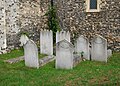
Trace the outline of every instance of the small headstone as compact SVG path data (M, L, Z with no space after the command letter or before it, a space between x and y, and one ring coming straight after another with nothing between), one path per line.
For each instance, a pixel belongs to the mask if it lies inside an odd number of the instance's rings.
M63 40L59 42L56 44L56 68L59 69L72 69L73 67L73 56L74 48L72 44L66 40Z
M93 38L92 42L91 45L92 43L91 55L91 59L97 61L102 61L107 62L107 40L104 38L98 35L94 38Z
M28 67L32 67L39 68L39 64L38 55L38 50L36 45L32 40L28 40L26 44L24 46L24 52L25 56L24 54L25 60L25 65Z
M81 56L82 52L83 54L83 58L84 58L88 60L90 60L90 56L89 47L89 43L88 39L81 35L82 36L78 36L80 37L78 38L76 43L75 44L75 49L77 53Z
M112 51L113 50L109 49L107 51L107 57L111 57L112 55Z

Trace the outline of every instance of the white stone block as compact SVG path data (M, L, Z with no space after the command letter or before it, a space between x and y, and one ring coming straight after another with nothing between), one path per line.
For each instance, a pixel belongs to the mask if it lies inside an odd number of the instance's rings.
M49 55L53 55L53 32L50 30L51 31L47 30L41 30L40 35L40 53L46 54Z

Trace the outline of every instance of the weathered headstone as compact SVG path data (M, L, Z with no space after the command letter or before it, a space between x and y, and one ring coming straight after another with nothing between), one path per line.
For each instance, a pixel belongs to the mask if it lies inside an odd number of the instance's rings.
M97 61L102 61L107 62L107 40L104 38L98 35L94 38L93 38L92 42L91 45L92 43L91 55L91 59Z
M20 39L21 45L23 45L24 49L25 65L28 67L32 67L39 68L39 64L38 55L38 51L37 46L32 40L28 39L29 38L25 35L22 35Z
M78 36L80 37L78 38L76 43L75 44L75 49L78 54L79 52L80 57L83 52L83 57L86 59L90 60L89 46L89 42L87 38L81 35L82 36Z
M29 67L34 67L39 68L39 64L38 55L38 50L36 44L31 40L29 40L24 46L25 62L25 65Z
M70 42L70 34L68 30L68 32L64 31L59 31L61 32L57 31L56 34L56 43L65 39L66 40L69 42Z
M63 40L59 42L56 44L56 68L59 69L72 69L73 67L73 56L74 48L72 44L66 40Z
M40 53L46 54L49 55L53 55L53 33L50 29L50 31L46 30L41 30L40 35Z
M113 56L112 55L112 51L113 50L109 49L107 51L107 57Z

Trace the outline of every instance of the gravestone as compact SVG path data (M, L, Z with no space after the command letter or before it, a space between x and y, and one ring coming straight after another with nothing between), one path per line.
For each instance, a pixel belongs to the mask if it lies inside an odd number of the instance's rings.
M111 57L112 55L112 51L113 50L109 49L107 51L107 57Z
M93 39L91 43L92 47L91 52L91 59L97 61L102 61L107 62L107 40L101 36L98 35L94 38Z
M65 39L66 40L69 42L70 42L70 34L68 30L68 32L64 31L59 31L61 32L57 31L56 34L56 43Z
M21 46L25 45L29 39L24 33L22 36L21 34L20 40L21 44L19 45Z
M24 51L25 57L24 55L25 59L25 65L28 67L32 67L39 68L39 64L38 55L38 50L36 45L32 40L28 40L26 44L24 46Z
M83 53L83 57L88 60L90 60L90 56L89 47L89 43L88 39L81 35L81 37L80 35L75 44L75 49L77 53L81 56L82 51Z
M56 68L59 69L72 69L73 67L73 56L74 48L72 44L66 40L63 40L59 42L56 44Z
M53 55L53 32L50 30L51 31L47 30L41 30L40 35L40 53L46 54L49 55Z
M38 52L37 45L25 35L22 35L20 39L21 45L22 46L24 47L24 53L25 65L28 67L32 67L39 68L39 63L38 56Z

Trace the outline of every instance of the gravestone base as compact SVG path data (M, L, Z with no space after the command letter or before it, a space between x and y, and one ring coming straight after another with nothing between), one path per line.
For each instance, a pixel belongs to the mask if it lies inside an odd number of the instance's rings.
M21 57L9 59L7 60L5 60L3 61L11 64L17 63L24 60L24 56L21 56Z
M55 56L47 56L45 57L40 59L39 62L39 67L44 66L46 64L55 60Z
M46 56L46 57L39 59L39 67L46 65L46 64L55 60L55 56ZM21 56L19 57L6 60L3 61L10 64L14 64L17 63L21 61L22 61L26 60L24 58L24 56Z
M78 55L74 54L73 64L73 68L74 67L79 64L82 60L82 58Z

